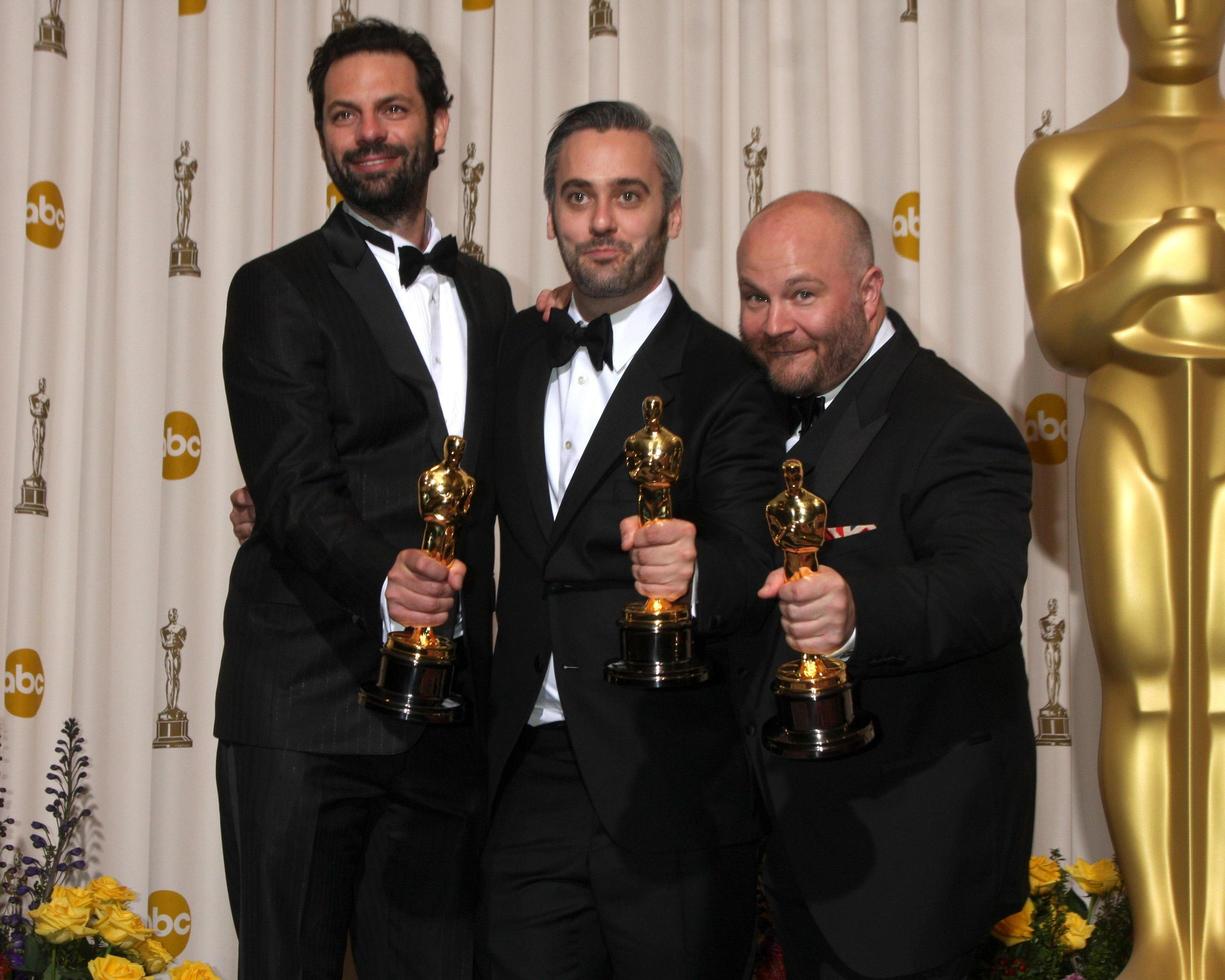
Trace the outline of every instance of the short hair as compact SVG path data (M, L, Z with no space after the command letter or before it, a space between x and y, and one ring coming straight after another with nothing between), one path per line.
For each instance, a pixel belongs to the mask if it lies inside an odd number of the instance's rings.
M324 84L327 73L336 61L353 54L367 52L399 52L407 56L416 68L418 88L431 119L439 110L450 108L453 98L447 87L442 65L427 38L419 32L407 30L384 19L364 18L339 31L331 33L315 51L306 81L312 94L316 130L322 132Z
M570 109L559 117L551 132L545 156L544 193L551 206L556 190L556 178L561 146L568 137L578 131L592 129L601 132L612 130L636 131L645 133L651 141L656 163L662 175L664 210L668 210L680 194L683 171L681 154L671 134L664 128L654 124L650 116L637 105L623 101L595 101Z

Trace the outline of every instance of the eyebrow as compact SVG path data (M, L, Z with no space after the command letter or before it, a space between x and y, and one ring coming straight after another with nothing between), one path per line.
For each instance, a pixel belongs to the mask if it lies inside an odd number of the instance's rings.
M610 182L613 187L620 190L633 189L640 190L646 195L650 195L650 187L642 180L638 178L627 178L616 178ZM586 190L593 187L593 182L582 178L570 178L561 185L560 191L573 190Z
M379 107L396 102L412 102L412 94L396 92L378 98L375 102L375 106ZM358 101L351 99L334 98L325 105L325 111L337 108L356 108L360 105Z

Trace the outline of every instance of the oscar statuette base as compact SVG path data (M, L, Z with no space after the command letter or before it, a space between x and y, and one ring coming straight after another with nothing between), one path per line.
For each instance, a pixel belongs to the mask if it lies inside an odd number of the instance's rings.
M169 269L169 276L186 276L201 277L201 272L198 262L198 247L192 239L188 238L172 242Z
M762 740L769 751L790 759L825 760L847 756L867 747L875 737L875 725L870 715L855 712L851 684L846 681L844 670L838 669L813 677L805 676L803 661L792 661L779 667L772 689L777 707L777 715L763 727Z
M453 641L426 630L410 630L390 634L381 658L377 680L363 684L357 695L360 703L371 708L393 714L403 720L433 724L449 724L463 721L466 708L461 698L450 693L455 662Z
M618 624L621 628L621 659L607 662L604 673L605 680L612 685L653 689L696 686L709 679L709 670L706 664L693 658L690 617L687 610L662 600L648 600L644 603L628 606Z
M21 491L21 503L14 507L15 513L29 514L48 517L48 510L46 504L47 487L41 477L32 476L23 480Z
M1038 723L1039 731L1035 741L1041 745L1055 745L1066 746L1071 745L1068 711L1059 704L1049 704L1040 709L1038 716Z
M188 733L189 720L185 712L176 708L168 708L159 713L156 724L156 736L153 744L153 748L168 748L191 747L193 743Z

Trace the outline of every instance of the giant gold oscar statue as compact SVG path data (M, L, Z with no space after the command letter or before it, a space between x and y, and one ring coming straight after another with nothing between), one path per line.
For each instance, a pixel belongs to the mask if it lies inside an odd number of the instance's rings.
M1135 950L1124 976L1131 978L1225 978L1225 225L1225 105L1218 80L1225 33L1225 0L1118 0L1118 21L1130 58L1129 81L1122 96L1079 126L1035 141L1022 158L1016 186L1025 280L1038 340L1046 357L1058 368L1087 378L1077 477L1077 506L1086 602L1102 678L1100 780L1108 823L1134 910Z

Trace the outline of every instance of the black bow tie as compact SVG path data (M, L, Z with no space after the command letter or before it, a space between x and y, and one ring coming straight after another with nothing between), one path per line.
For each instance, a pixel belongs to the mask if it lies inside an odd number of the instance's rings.
M580 346L586 347L593 365L598 372L606 365L612 369L613 336L609 314L599 315L584 327L577 326L562 310L552 309L546 326L548 333L548 343L553 365L559 367L569 362Z
M455 236L449 235L442 238L432 250L424 253L412 246L401 246L398 251L400 282L406 289L415 282L422 268L429 265L437 272L454 278L456 272L458 249ZM351 222L362 237L369 242L388 251L396 251L392 237L362 222L355 220Z
M793 428L797 426L801 436L807 432L815 420L823 412L825 400L823 395L808 395L793 398L789 406L791 423Z

